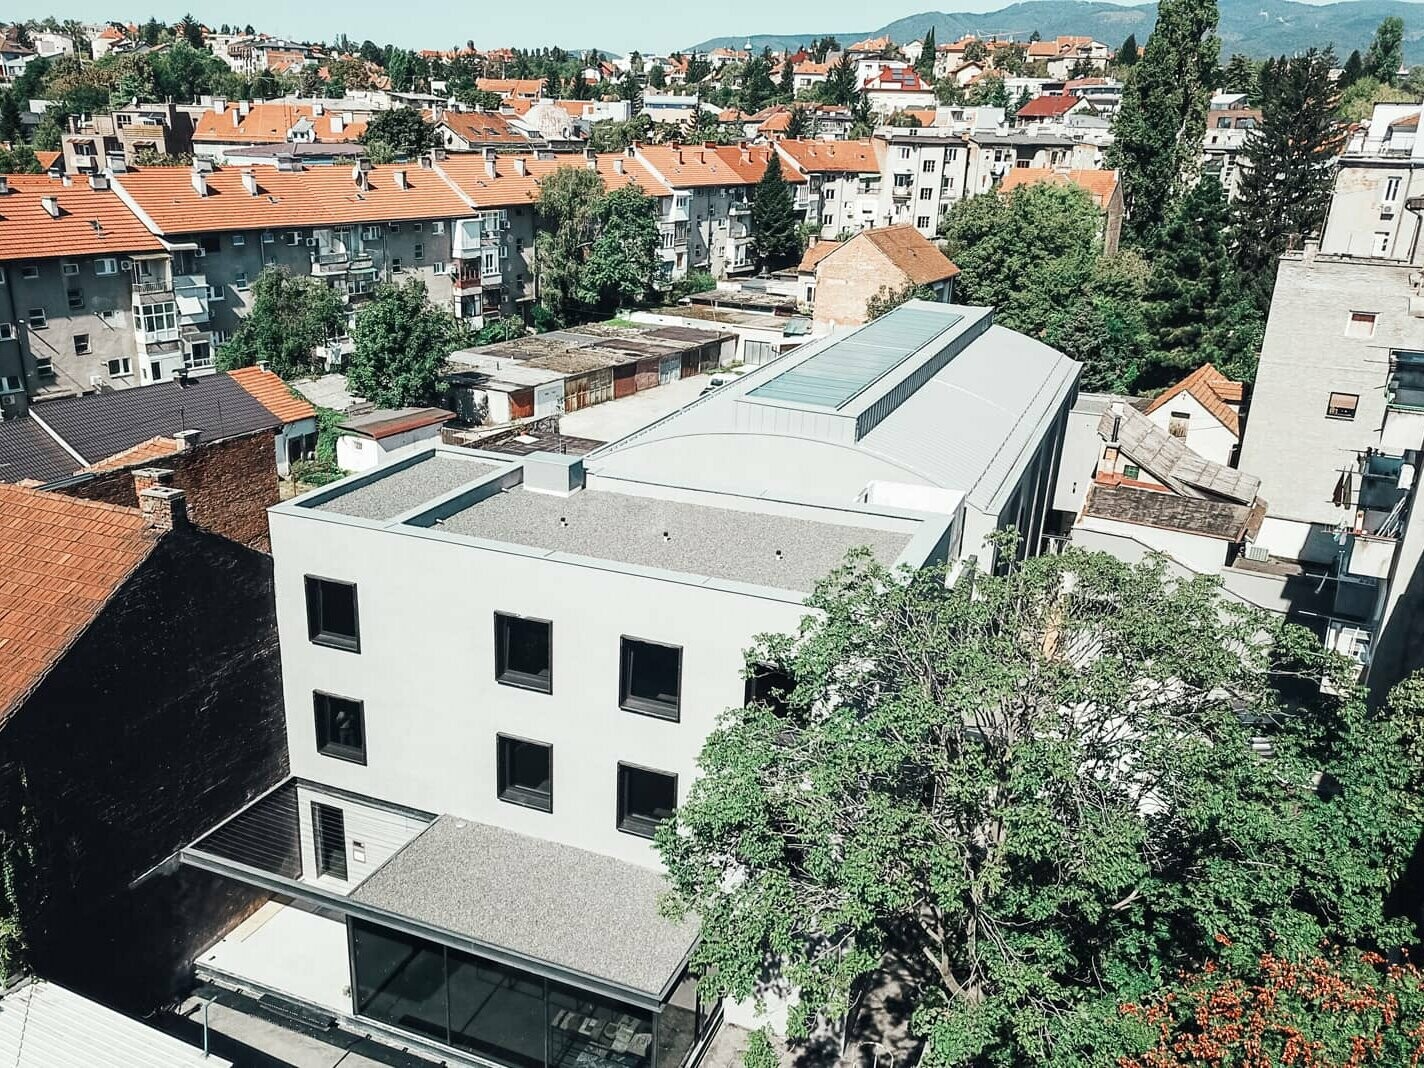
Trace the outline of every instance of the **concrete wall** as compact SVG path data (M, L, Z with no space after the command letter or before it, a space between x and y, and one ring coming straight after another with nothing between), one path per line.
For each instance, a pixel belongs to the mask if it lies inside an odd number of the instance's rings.
M522 553L494 551L429 536L399 535L280 512L271 516L292 773L314 781L426 810L454 814L645 864L658 863L650 842L615 829L617 766L620 760L678 774L678 799L685 799L699 751L720 712L744 700L743 653L758 632L792 630L805 611L798 603L722 591L693 583L614 571L611 566L564 564ZM620 641L622 634L683 646L681 720L672 722L624 711L618 705ZM493 614L499 611L552 620L552 694L502 686L494 681ZM496 797L496 736L501 732L553 744L553 812L547 813L503 802ZM303 577L308 573L357 583L362 634L359 655L311 644L307 637ZM316 689L364 701L368 759L364 766L319 755L315 747L312 695Z
M1222 540L1186 532L1169 530L1137 524L1124 523L1095 516L1083 516L1073 531L1074 542L1079 541L1080 532L1093 531L1134 539L1154 550L1160 551L1193 571L1206 574L1216 573L1226 565L1227 543Z
M1326 253L1389 258L1409 262L1419 253L1420 217L1405 208L1406 199L1424 195L1424 169L1416 169L1415 163L1408 156L1400 158L1346 158L1337 173L1328 220L1321 234L1321 251ZM1397 179L1397 189L1392 200L1387 200L1391 178Z
M1184 391L1147 416L1150 421L1165 431L1170 431L1171 426L1180 420L1174 418L1174 412L1186 415L1186 433L1182 440L1198 455L1218 463L1230 466L1237 444L1237 437L1192 396Z

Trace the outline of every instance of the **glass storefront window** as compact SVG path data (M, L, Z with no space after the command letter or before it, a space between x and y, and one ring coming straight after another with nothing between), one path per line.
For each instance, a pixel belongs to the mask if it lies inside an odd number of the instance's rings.
M440 946L391 930L353 920L353 952L355 957L356 1007L358 1014L445 1043L448 1038L444 949Z
M543 979L504 965L452 950L448 951L451 1045L518 1068L543 1068L545 1055L544 1039L545 995Z
M550 983L548 999L549 1049L550 1068L651 1068L654 1054L653 1018L650 1012L555 983Z
M720 1005L716 1003L710 1007L702 1003L698 996L696 976L685 970L657 1019L657 1055L659 1064L675 1068L685 1060L692 1049L708 1030Z

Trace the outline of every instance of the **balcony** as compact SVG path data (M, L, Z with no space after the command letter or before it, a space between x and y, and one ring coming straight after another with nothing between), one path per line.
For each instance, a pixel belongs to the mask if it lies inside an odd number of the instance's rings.
M345 274L349 268L351 258L349 254L344 252L330 252L314 255L312 259L312 275L319 277L332 277Z
M1424 352L1397 351L1391 355L1391 373L1386 389L1386 414L1381 436L1381 447L1387 451L1399 451L1417 448L1424 439Z
M172 278L143 277L134 282L134 294L139 297L141 303L149 304L164 301L170 301L174 299L174 284Z
M1393 565L1397 544L1396 538L1356 534L1350 536L1344 555L1345 571L1351 576L1381 580L1388 579Z
M456 294L463 294L478 291L483 287L481 272L477 261L461 261L458 267L452 274L452 288Z

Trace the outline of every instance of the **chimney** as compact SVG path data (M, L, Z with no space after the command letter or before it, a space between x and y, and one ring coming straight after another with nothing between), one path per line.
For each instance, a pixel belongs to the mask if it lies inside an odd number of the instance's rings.
M313 117L321 117L326 112L323 104L319 102L314 102L312 106Z
M624 160L621 156L613 160L613 167L616 174L621 175L625 173L625 167Z
M393 180L397 188L404 190L409 188L407 173L405 169L399 169L393 172Z
M232 119L234 128L240 127L243 116L239 110L234 110L232 114Z
M194 447L199 443L201 432L195 429L180 431L173 436L179 452L186 451Z
M109 189L109 180L107 176L98 173L89 175L88 182L91 190L102 191Z
M150 527L162 531L171 531L185 529L188 525L186 496L183 490L167 486L157 486L138 492L139 506Z
M0 195L7 195L10 191L8 180L8 176L0 175Z
M250 113L251 105L249 101L244 100L238 103L238 114L245 119Z
M208 193L207 177L205 173L195 169L192 174L191 178L193 187L199 197L206 197Z
M684 162L684 156L683 151L680 147L675 150L675 157L677 165L682 165Z
M357 188L364 191L368 188L367 171L358 164L353 167L352 174L353 180Z
M214 97L212 100L212 109L214 113L221 114L225 112L227 108L227 100L223 97Z
M630 159L635 158L637 150L636 144L631 144L625 147L625 156Z
M483 159L487 162L492 161L496 158L497 154L496 150L490 146L486 146L482 151Z
M344 121L341 115L333 114L330 119L330 125L333 133L339 133L343 131L344 127Z
M485 162L485 169L486 173L489 178L495 178L498 176L497 171L497 164L495 159L492 154L486 157Z
M41 203L44 209L51 217L58 218L60 213L59 202L56 196L50 195L41 198Z
M141 494L145 491L157 487L166 487L171 483L174 473L171 469L157 468L145 468L134 471L133 476L136 495Z
M269 362L265 360L259 360L256 365L263 374L268 373L270 366Z
M521 176L526 176L528 172L526 158L517 156L514 162L516 173Z
M255 173L252 169L244 169L241 173L241 178L243 186L249 195L255 196L259 194L258 185Z

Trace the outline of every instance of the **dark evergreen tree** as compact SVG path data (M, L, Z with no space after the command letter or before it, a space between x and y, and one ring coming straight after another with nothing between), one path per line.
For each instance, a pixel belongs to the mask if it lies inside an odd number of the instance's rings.
M1364 73L1364 66L1360 51L1356 49L1351 52L1344 65L1338 83L1339 87L1343 90L1356 82Z
M933 83L937 49L935 28L931 25L926 33L922 43L922 50L918 61L915 66L916 71L926 82Z
M821 85L821 94L824 102L842 106L853 106L859 89L855 66L848 63L843 57L832 64L827 73L827 80Z
M791 190L785 181L778 152L770 151L766 169L755 191L751 211L751 222L753 246L757 257L762 266L772 271L795 265L802 252L798 219Z
M1396 15L1385 18L1378 27L1363 61L1364 72L1384 84L1393 86L1397 80L1404 60L1403 45L1404 21Z
M1136 65L1139 59L1139 48L1134 34L1129 34L1117 53L1116 60L1119 65L1126 68Z
M1160 0L1156 25L1138 62L1128 75L1119 112L1113 123L1114 140L1106 155L1109 166L1120 170L1130 233L1140 241L1159 227L1171 202L1190 186L1199 162L1209 100L1216 77L1220 43L1215 34L1219 14L1215 0Z
M810 136L811 132L805 108L795 106L791 111L785 136L794 140Z
M1220 81L1220 88L1227 91L1244 93L1253 99L1257 96L1259 71L1257 65L1249 57L1239 53L1233 53L1223 71Z
M795 71L788 52L783 58L778 85L778 94L784 101L789 102L795 99Z
M5 142L12 146L16 146L21 142L23 131L21 110L13 92L7 92L0 93L0 142Z
M1211 362L1230 377L1252 378L1263 332L1263 316L1243 287L1231 254L1228 206L1218 181L1206 177L1176 202L1160 231L1142 304L1150 362L1138 385L1149 388L1168 384L1204 362Z
M1243 150L1242 171L1235 207L1235 237L1238 261L1244 281L1263 312L1269 308L1279 255L1319 228L1329 206L1336 157L1341 149L1342 129L1334 114L1339 94L1329 75L1336 61L1331 49L1322 52L1312 49L1300 56L1278 59L1262 82L1262 124L1248 136Z

